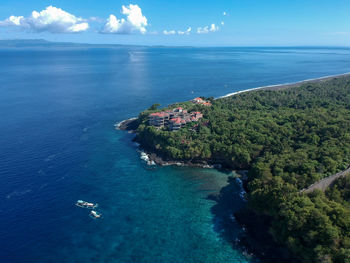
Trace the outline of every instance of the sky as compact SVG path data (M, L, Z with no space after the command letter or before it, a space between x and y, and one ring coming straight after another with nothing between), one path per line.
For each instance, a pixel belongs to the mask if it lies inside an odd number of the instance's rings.
M0 0L0 39L43 39L51 41L88 43L151 45L192 46L350 46L350 0L218 0L214 1L202 0L137 0L131 1L103 0Z

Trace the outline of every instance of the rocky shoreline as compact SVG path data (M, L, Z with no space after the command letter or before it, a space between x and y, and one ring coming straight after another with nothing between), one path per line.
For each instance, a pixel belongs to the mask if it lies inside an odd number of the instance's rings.
M221 169L222 167L221 163L210 162L203 160L199 162L191 161L171 160L167 160L163 158L155 153L151 151L143 149L142 147L139 147L142 155L141 159L145 161L150 165L168 166L171 165L182 166L195 167L208 168L217 169ZM127 131L130 133L135 133L138 125L138 118L134 117L133 118L127 119L115 124L115 128L118 130L122 130Z
M270 217L255 213L248 205L239 211L233 211L231 206L232 198L232 189L236 182L230 182L231 186L229 185L223 188L219 195L214 198L217 203L216 211L218 218L224 222L225 227L223 230L228 234L223 236L233 245L241 249L244 254L257 256L261 262L275 262L282 261L288 263L293 263L300 262L300 259L290 252L285 245L277 243L270 230L272 220ZM197 159L185 161L183 160L169 160L160 156L155 152L157 148L152 149L154 145L149 145L150 149L144 149L139 145L142 160L146 161L148 165L170 166L170 165L220 169L231 170L235 170L234 167L224 167L224 159L220 164L220 159L217 160L213 159L203 160ZM241 91L229 94L220 98L238 95L241 93L260 90L269 90L273 91L296 87L310 83L321 83L328 80L339 77L349 76L350 73L324 77L310 80L306 80L294 83L268 86ZM137 117L119 123L117 129L124 130L135 133L138 125ZM239 238L233 239L231 233L232 229L230 221L236 220L238 224L242 227L244 233ZM246 172L241 178L242 195L239 196L245 201L248 178ZM145 141L144 146L147 146L147 141L148 137L145 136Z
M124 130L132 132L136 132L135 131L138 125L138 118L136 117L132 117L134 118L127 119L120 122L114 125L117 130Z
M195 161L170 160L166 160L154 152L148 150L141 147L140 151L141 150L145 152L149 158L149 162L162 166L174 165L181 166L199 167L206 168L213 168L220 169L224 166L219 162L214 160L210 161L205 160ZM270 90L272 91L286 89L299 86L310 83L318 83L326 81L335 78L339 77L350 76L350 73L342 73L344 74L331 75L313 79L309 79L296 82L292 83L281 84L275 85L271 85L249 89L227 94L226 96L219 97L215 99L219 99L237 95L243 93L260 90ZM135 133L137 128L139 124L137 116L132 118L127 119L115 124L116 130L124 130L130 133Z
M155 162L153 163L162 166L166 166L173 165L180 166L197 167L206 168L217 169L221 169L222 167L222 165L218 163L212 163L204 161L198 162L187 161L173 160L165 160L161 157L156 154L157 153L149 152L144 152L146 153L148 157L150 162Z
M235 247L240 250L247 259L251 259L254 256L258 257L261 262L269 263L276 262L277 259L282 259L287 263L299 263L298 260L291 257L286 248L277 244L269 232L269 221L267 218L255 220L260 217L252 211L246 208L241 209L240 211L232 212L230 207L232 195L232 191L226 191L232 188L233 178L231 178L228 185L221 189L220 194L214 199L220 207L223 203L230 215L229 217L225 216L220 219L224 222L230 222L237 219L237 223L242 227L243 232L234 241L228 236L224 237ZM157 165L162 166L178 166L195 167L211 169L225 169L222 165L218 163L201 160L201 162L170 160L166 160L159 156L154 152L143 149L139 143L136 144L138 145L140 154L140 159L146 163L150 167ZM248 180L248 170L235 170L238 176L235 181L241 186L240 198L246 202L246 188ZM135 133L138 124L136 125L137 118L132 118L122 121L116 125L116 129L128 131L130 133ZM225 223L225 230L226 234L231 233L229 227L231 223L227 224Z

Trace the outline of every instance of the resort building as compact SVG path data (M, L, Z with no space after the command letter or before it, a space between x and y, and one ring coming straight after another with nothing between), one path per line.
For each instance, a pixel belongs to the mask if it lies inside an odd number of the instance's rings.
M193 112L192 115L192 119L193 117L195 121L197 121L201 118L203 117L202 113L197 111L198 112Z
M179 130L182 126L183 127L186 123L187 122L179 117L172 119L170 121L169 129L173 131Z
M151 113L149 116L149 125L157 127L162 127L167 126L170 119L170 113L164 112L158 112L154 113Z
M191 122L195 122L204 116L199 112L195 112L189 113L184 109L181 107L177 107L179 108L175 108L172 110L168 110L160 112L152 113L149 116L149 125L154 126L158 128L167 127L171 130L174 131L178 130L188 123Z
M204 102L204 100L202 98L198 97L196 99L195 97L192 101L193 103L200 104Z
M191 100L192 103L193 101L193 103L202 105L206 106L210 106L212 105L211 103L207 101L202 99L203 98L198 97Z

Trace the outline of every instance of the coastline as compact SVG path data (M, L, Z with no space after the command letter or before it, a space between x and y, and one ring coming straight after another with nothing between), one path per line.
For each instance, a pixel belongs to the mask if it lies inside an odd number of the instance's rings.
M119 122L114 125L116 130L127 130L133 132L134 132L133 125L134 121L135 121L139 118L137 117L133 117L128 119L127 119Z
M263 86L239 91L227 94L219 97L215 99L218 99L225 98L243 93L260 90L278 90L290 88L299 86L304 84L311 83L317 83L329 80L334 78L341 77L350 76L350 71L346 73L338 74L325 76L317 78L303 80L295 82L278 84L272 85Z
M228 239L233 245L249 255L254 255L263 261L271 259L276 261L283 257L283 262L300 262L299 258L291 253L284 244L278 244L270 232L270 227L273 221L269 216L263 217L253 210L248 207L233 214L225 215L221 218L224 221L236 220L245 232L237 239L233 240ZM196 167L222 169L224 159L220 165L220 159L203 159L181 160L162 158L162 156L157 154L156 147L153 152L151 144L149 149L142 148L142 146L138 145L141 155L141 159L149 165L155 165L166 166L170 165L183 166L192 166ZM317 84L338 78L343 78L342 81L348 81L350 73L345 73L336 75L304 80L292 83L273 85L244 90L228 94L217 99L233 96L241 93L259 90L265 90L276 91L291 88L296 88L309 83ZM220 193L216 200L219 205L222 205L223 209L230 211L230 202L232 195L229 187L224 187ZM131 133L136 131L129 129L131 123L137 123L135 117L121 122L117 124L117 128L127 130ZM240 180L242 188L242 200L244 200L246 187L248 182L247 177L243 176ZM237 170L233 167L223 167L229 170ZM225 230L230 232L230 226L228 223ZM147 142L149 137L145 136L144 141ZM146 142L144 146L148 147ZM223 194L227 191L227 195ZM219 100L218 105L221 105ZM146 124L146 122L139 121Z
M222 169L222 164L218 163L213 162L213 163L203 160L200 161L202 162L183 161L179 160L165 160L154 152L149 152L142 149L141 154L143 153L147 155L148 158L147 163L149 165L156 165L154 164L161 166L169 166L173 165L176 166L197 167L209 169ZM143 159L142 156L141 159Z
M172 166L170 165L179 166L198 167L202 168L213 169L221 169L222 165L216 162L211 162L206 160L202 160L199 162L186 161L176 160L167 160L158 155L154 152L148 150L141 147L141 145L136 141L138 149L140 153L140 159L146 162L150 166L156 165L163 166ZM116 130L128 131L128 133L135 133L137 126L137 117L134 117L127 119L117 123L114 125Z
M147 155L148 159L148 165L154 165L167 166L172 165L181 166L196 167L216 169L222 169L223 165L219 161L211 160L185 161L179 160L167 160L158 155L154 152L147 149L143 148L139 145L138 147L140 151ZM330 75L317 78L303 80L295 82L282 84L271 85L258 87L239 91L235 92L216 98L215 100L237 95L243 93L261 90L267 90L274 91L296 87L309 83L318 83L330 80L334 78L350 76L350 72L342 73L343 74ZM138 125L137 121L139 117L133 117L122 121L114 125L116 130L124 130L130 133L135 133ZM238 170L233 168L229 170Z

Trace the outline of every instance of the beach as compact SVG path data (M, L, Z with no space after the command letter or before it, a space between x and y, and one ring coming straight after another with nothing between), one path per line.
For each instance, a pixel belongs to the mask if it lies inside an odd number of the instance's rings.
M272 85L265 86L248 89L231 93L228 94L217 98L215 99L219 99L244 93L253 91L264 90L279 90L286 89L299 86L310 83L316 83L326 81L334 78L341 77L350 76L350 72L346 73L340 74L326 76L317 78L303 80L295 82L289 83L280 84Z

